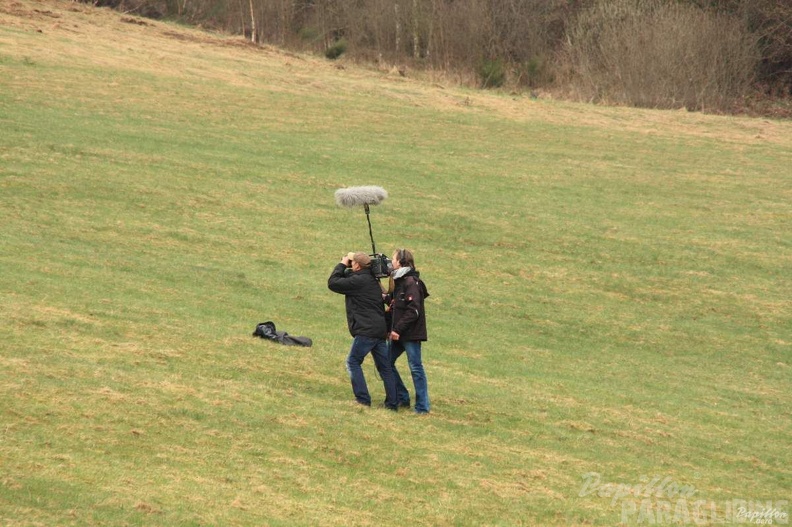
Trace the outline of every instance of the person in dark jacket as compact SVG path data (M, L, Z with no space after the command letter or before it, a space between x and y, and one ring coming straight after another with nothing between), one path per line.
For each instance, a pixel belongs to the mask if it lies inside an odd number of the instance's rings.
M354 340L345 363L349 374L355 399L359 404L371 406L371 399L361 365L366 356L371 353L380 376L383 380L386 396L385 407L394 411L398 409L395 379L390 361L386 337L388 332L382 298L382 290L378 281L370 269L371 259L366 253L348 253L333 270L328 280L328 288L337 293L345 295L345 300L348 329Z
M393 272L391 277L393 281L392 294L386 295L385 301L390 304L391 325L390 338L390 358L395 379L399 406L410 407L410 395L403 382L396 367L396 360L406 351L415 391L415 412L420 414L429 413L430 405L427 380L421 357L422 342L427 341L427 331L424 301L429 294L416 269L412 252L405 249L399 249L393 255Z

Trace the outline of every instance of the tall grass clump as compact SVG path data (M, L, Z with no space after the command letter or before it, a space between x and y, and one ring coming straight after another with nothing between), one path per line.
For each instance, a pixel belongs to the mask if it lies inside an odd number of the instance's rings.
M724 110L729 108L738 96L746 90L753 80L759 56L755 40L736 18L687 5L673 4L652 0L638 2L622 0L616 2L601 1L582 13L571 27L565 52L571 85L581 99L652 108L686 108L690 110Z

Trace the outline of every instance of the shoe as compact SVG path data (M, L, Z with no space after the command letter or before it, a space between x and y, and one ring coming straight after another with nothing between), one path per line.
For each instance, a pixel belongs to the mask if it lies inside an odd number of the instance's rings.
M410 406L410 402L408 401L405 402L403 401L399 403L399 407L404 408L409 408Z
M369 407L371 406L371 403L367 403L359 400L356 400L356 402L357 404L362 406Z
M396 407L390 407L388 406L384 403L383 403L378 406L381 408L382 408L395 412L399 411L398 410L398 406Z

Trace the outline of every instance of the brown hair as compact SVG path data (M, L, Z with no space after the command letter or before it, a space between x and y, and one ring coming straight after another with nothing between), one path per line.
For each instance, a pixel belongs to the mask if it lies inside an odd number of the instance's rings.
M396 258L399 262L402 267L410 267L415 269L415 264L413 254L412 252L404 248L396 250Z

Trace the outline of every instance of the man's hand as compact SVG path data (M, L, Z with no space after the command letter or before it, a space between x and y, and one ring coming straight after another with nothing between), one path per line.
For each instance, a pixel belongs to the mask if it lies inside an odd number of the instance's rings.
M394 341L398 341L400 337L400 335L394 331L391 331L390 334L390 339Z

